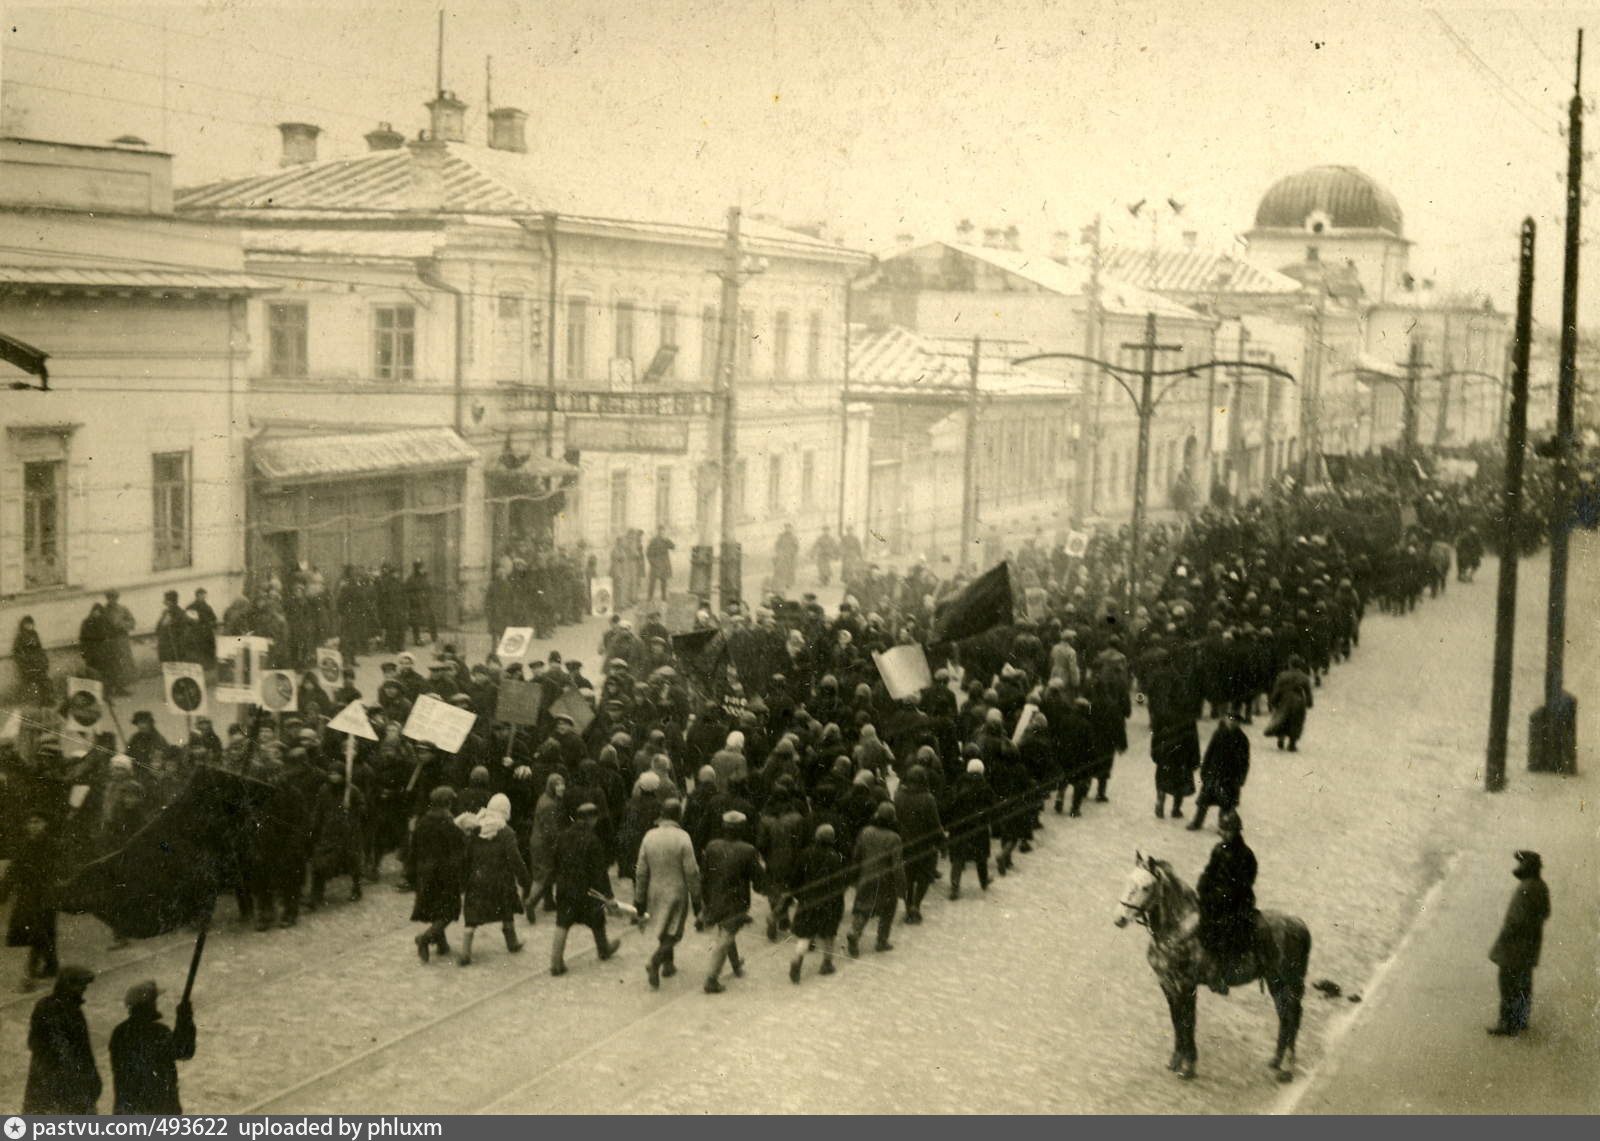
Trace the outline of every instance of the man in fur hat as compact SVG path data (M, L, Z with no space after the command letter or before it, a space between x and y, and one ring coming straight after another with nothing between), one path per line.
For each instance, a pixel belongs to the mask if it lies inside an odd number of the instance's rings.
M1542 942L1542 928L1551 911L1548 887L1541 878L1542 860L1537 852L1522 850L1514 854L1516 862L1513 874L1518 881L1498 936L1488 956L1499 968L1500 1018L1487 1032L1494 1036L1516 1036L1526 1029L1531 1011L1533 970L1537 966Z

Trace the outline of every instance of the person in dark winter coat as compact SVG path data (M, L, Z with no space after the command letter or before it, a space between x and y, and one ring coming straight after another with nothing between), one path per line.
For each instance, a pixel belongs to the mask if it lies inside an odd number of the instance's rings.
M975 865L980 887L986 891L989 884L989 860L991 840L991 817L996 804L995 794L985 778L983 762L975 757L967 762L966 771L956 785L951 801L947 826L950 837L948 844L951 878L949 896L951 900L959 899L961 875L966 863Z
M1228 977L1251 947L1254 936L1256 913L1253 887L1257 872L1257 859L1242 837L1242 823L1236 811L1227 811L1218 819L1222 838L1215 846L1197 884L1199 914L1197 934L1202 947L1207 953L1210 976L1206 981L1219 994L1228 994Z
M439 786L430 791L429 810L417 819L410 838L410 853L408 861L415 890L411 920L429 924L428 929L414 939L421 962L428 963L430 949L436 949L441 956L451 952L445 934L446 927L460 917L466 877L467 839L451 814L456 792L448 786Z
M1266 730L1266 735L1277 739L1277 748L1297 752L1297 743L1304 730L1306 714L1313 706L1313 687L1303 659L1296 655L1289 658L1287 668L1278 674L1273 684L1269 698L1269 706L1272 716Z
M929 787L928 770L919 764L911 767L895 794L894 803L901 837L904 843L904 860L906 879L906 925L917 925L923 921L921 903L936 874L939 856L945 837L937 801Z
M1096 674L1089 717L1094 730L1095 763L1091 773L1096 783L1095 801L1102 804L1108 801L1107 790L1115 756L1127 750L1126 722L1132 709L1127 680L1114 661L1111 667Z
M856 879L856 890L852 908L852 925L847 937L847 948L852 959L859 954L859 940L869 921L876 920L875 951L886 952L893 949L889 937L899 901L906 893L906 877L903 858L903 843L898 832L895 810L892 803L885 802L879 805L870 824L862 830L855 845L852 866Z
M473 940L478 926L495 923L501 924L507 950L514 953L523 949L515 930L515 917L530 886L529 876L509 822L510 802L504 794L496 794L474 821L475 831L466 844L464 921L465 925L458 962L462 966L471 965Z
M56 914L51 898L60 852L57 836L42 813L33 813L27 819L25 840L12 859L0 883L0 904L14 898L7 927L6 946L28 948L28 953L23 965L22 990L32 989L35 979L54 976L58 968Z
M176 1062L192 1059L196 1050L197 1038L192 1006L187 1000L178 1002L175 1027L164 1026L156 1001L160 992L153 980L131 986L125 997L129 1017L113 1029L109 1045L114 1091L114 1114L182 1115Z
M799 983L805 955L821 940L825 957L820 973L827 975L835 972L833 957L838 926L842 921L847 880L845 858L837 848L835 828L828 823L817 828L812 841L802 856L792 929L797 941L796 953L790 964L791 982Z
M1514 1036L1526 1030L1531 1012L1533 971L1539 962L1543 925L1551 913L1549 890L1541 877L1542 860L1538 853L1525 850L1514 853L1517 863L1513 873L1518 882L1489 958L1499 969L1500 1004L1498 1022L1487 1030L1493 1036Z
M703 868L704 905L701 916L701 925L718 929L719 937L709 965L704 989L707 994L721 993L724 989L719 978L723 963L730 963L735 977L743 976L743 960L739 954L736 941L739 931L750 922L752 892L763 890L765 879L765 868L755 847L743 838L747 824L746 814L729 810L721 818L721 835L706 846Z
M1200 768L1200 791L1194 807L1195 817L1188 826L1188 830L1201 830L1210 807L1215 806L1223 813L1238 808L1242 788L1248 776L1250 751L1248 737L1240 727L1236 713L1230 709L1225 711L1207 746Z
M21 704L43 706L51 704L52 691L49 660L32 617L24 616L19 622L13 643L12 656L18 682L18 697Z
M362 850L365 834L365 799L360 789L352 788L346 803L345 773L336 767L327 773L324 786L315 798L311 821L311 890L307 906L314 910L324 904L326 880L347 873L351 878L350 901L362 899Z
M762 811L758 848L767 868L766 890L769 906L766 934L770 941L776 941L780 933L789 929L789 909L798 880L801 863L808 837L813 832L803 802L797 797L792 779L785 778L777 784Z
M606 850L597 832L602 811L597 804L586 801L574 810L574 823L563 832L555 848L552 871L557 907L555 932L553 936L550 971L553 976L565 975L564 951L569 930L575 924L587 925L594 935L598 959L605 962L620 949L620 941L609 941L606 932L606 902L615 898L607 869ZM590 892L597 892L604 899L594 899Z
M1055 812L1062 813L1065 788L1070 785L1073 792L1068 816L1078 817L1100 763L1091 701L1081 697L1073 700L1060 721L1051 720L1059 750L1062 775L1055 801Z
M32 1011L27 1039L31 1058L21 1110L22 1114L95 1114L102 1085L82 1007L86 988L96 976L86 968L69 965L60 970L53 993L40 999Z
M437 643L438 635L432 583L422 562L417 560L413 565L411 576L406 580L405 589L409 621L414 645L422 645L421 635L424 628L428 632L430 644Z

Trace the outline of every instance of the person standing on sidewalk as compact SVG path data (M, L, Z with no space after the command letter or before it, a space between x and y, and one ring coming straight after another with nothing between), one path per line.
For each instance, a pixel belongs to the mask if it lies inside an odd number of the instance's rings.
M1526 1029L1531 1011L1533 972L1538 963L1543 925L1551 911L1549 891L1541 877L1542 861L1538 853L1520 849L1514 854L1517 864L1512 873L1519 882L1510 901L1500 932L1488 956L1497 966L1500 996L1499 1020L1486 1031L1492 1036L1516 1036Z
M32 1012L27 1038L31 1057L21 1109L22 1114L95 1114L102 1086L83 1009L85 989L96 977L92 970L71 964L60 969L53 992L38 1001Z
M667 600L672 576L671 554L675 549L675 543L668 537L664 526L658 526L656 533L646 548L646 560L648 568L646 602L655 598L658 592L662 601Z

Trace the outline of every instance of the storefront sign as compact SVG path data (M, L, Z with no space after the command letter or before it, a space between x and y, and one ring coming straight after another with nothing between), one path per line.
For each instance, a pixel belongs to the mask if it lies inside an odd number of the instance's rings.
M689 423L658 419L597 417L592 418L568 416L566 427L566 445L579 451L616 452L687 453L689 444Z

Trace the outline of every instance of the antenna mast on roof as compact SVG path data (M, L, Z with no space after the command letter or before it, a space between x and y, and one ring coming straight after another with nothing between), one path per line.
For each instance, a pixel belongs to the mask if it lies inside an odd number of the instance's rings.
M438 23L436 61L436 95L443 95L443 57L444 47L445 13L442 7L438 13Z

